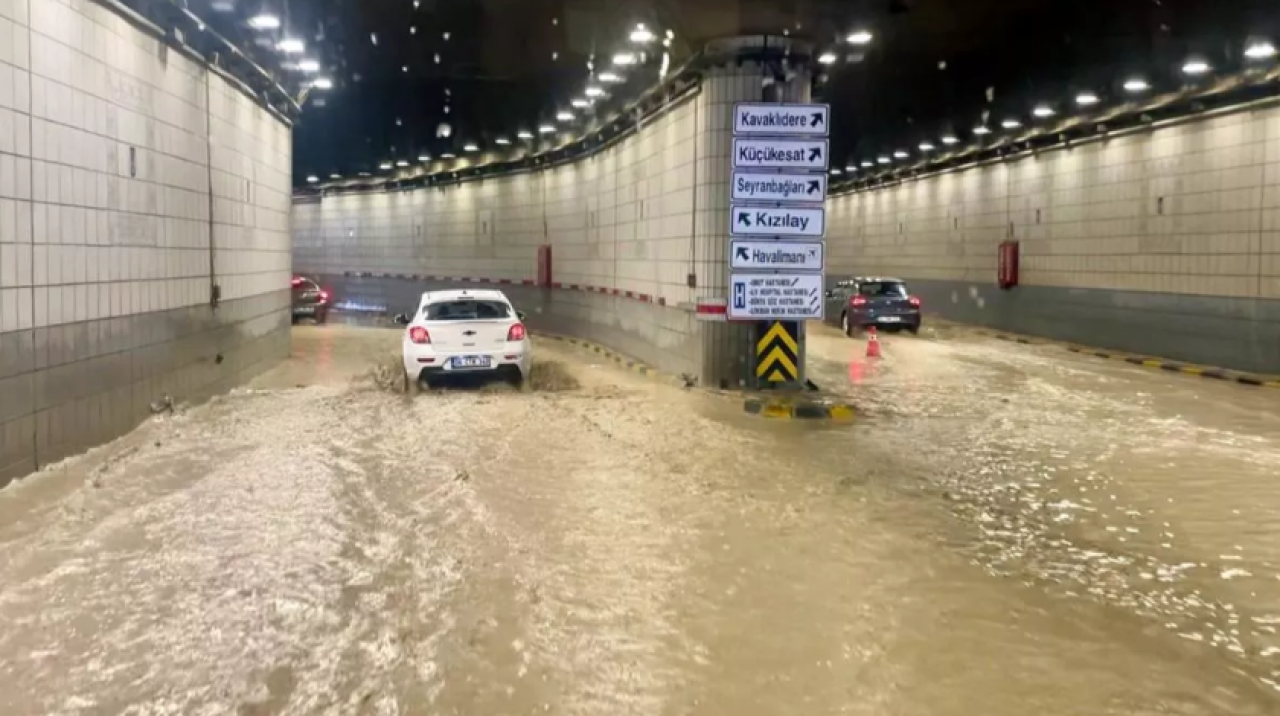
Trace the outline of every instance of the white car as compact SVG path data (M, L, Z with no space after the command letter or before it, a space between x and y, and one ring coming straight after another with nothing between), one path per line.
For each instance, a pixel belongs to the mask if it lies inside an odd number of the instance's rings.
M423 292L418 308L412 316L396 315L396 323L406 326L402 340L402 350L406 391L412 392L435 379L464 375L501 377L516 385L521 385L530 373L532 354L531 345L522 314L516 311L503 292L495 290L463 290Z

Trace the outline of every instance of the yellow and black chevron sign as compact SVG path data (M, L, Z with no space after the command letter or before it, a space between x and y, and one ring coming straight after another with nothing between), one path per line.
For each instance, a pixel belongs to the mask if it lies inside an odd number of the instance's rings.
M757 359L756 364L756 374L758 379L772 383L781 382L796 382L800 380L799 369L798 324L793 322L777 321L761 325L763 332L756 344Z

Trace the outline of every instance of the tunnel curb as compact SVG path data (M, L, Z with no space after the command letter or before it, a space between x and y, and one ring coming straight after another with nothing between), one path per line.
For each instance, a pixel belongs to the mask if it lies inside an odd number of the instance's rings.
M609 359L626 369L652 379L660 379L668 381L677 381L676 377L665 374L649 366L596 343L549 332L535 330L531 332L534 336L547 339L570 344L597 354Z
M1065 343L1043 339L1033 339L1015 334L979 329L979 334L1005 341L1026 345L1045 345L1058 347L1077 354L1124 362L1128 364L1170 372L1257 387L1272 388L1280 388L1280 377L1272 377L1236 371L1218 367L1205 366L1147 356L1114 352L1071 343Z
M826 403L803 399L797 400L787 397L772 397L768 398L746 398L743 405L744 412L770 419L827 420L842 422L853 421L854 411L851 405L836 403Z

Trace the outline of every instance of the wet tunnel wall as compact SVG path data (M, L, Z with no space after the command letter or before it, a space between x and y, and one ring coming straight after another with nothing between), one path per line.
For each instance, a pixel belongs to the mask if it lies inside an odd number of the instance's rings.
M0 1L0 484L132 429L167 395L178 401L198 399L228 388L288 354L289 201L292 130L226 80L175 48L165 48L149 26L134 24L101 5L47 0ZM221 305L211 307L213 285L221 289Z
M829 275L885 274L906 277L931 312L966 322L1103 347L1254 371L1280 373L1280 109L1270 107L1205 118L953 172L829 200ZM1007 292L996 288L997 244L1009 238L1021 242L1021 285Z
M612 147L581 160L542 170L435 188L327 196L321 201L294 205L294 270L319 275L341 303L411 310L422 290L486 281L498 283L531 315L531 324L602 342L667 369L693 372L693 314L689 306L697 292L685 283L697 260L693 238L696 119L700 95L682 100ZM539 245L551 245L554 282L562 288L550 291L532 290ZM347 273L370 275L354 281Z

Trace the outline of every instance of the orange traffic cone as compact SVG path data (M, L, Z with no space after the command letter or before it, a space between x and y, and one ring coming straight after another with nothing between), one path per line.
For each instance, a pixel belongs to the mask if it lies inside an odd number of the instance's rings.
M871 326L867 328L868 334L868 339L866 353L866 358L877 358L881 357L881 351L875 326Z

